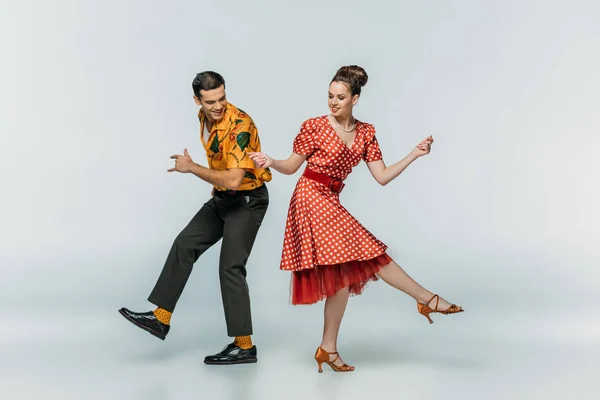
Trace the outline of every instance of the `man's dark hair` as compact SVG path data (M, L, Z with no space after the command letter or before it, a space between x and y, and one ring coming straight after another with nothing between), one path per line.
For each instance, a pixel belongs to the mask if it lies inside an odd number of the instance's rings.
M225 82L223 77L219 73L212 71L203 71L205 72L198 73L194 79L192 84L193 92L196 97L201 98L200 90L211 90L219 88L221 86L225 86Z

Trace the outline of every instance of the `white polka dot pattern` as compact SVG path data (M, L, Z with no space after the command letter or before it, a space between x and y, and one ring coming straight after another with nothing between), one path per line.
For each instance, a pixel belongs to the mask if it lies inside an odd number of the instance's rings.
M340 203L339 196L324 185L302 176L298 181L289 205L280 270L300 270L312 268L318 265L330 265L353 261L368 260L379 256L385 252L387 247L360 224ZM376 139L373 125L356 121L356 139L349 149L338 136L326 116L309 119L303 123L300 132L294 141L293 151L298 154L307 155L307 167L315 171L344 180L361 160L368 162L382 160L382 155Z

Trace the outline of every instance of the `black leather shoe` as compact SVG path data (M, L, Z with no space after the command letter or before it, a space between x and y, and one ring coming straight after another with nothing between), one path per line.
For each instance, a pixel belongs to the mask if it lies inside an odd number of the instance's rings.
M169 332L170 326L162 323L158 320L152 311L148 312L144 312L140 313L131 311L125 308L120 308L119 313L129 321L138 327L148 332L162 340L165 340L166 336Z
M226 365L248 363L257 363L257 350L256 346L246 350L240 348L233 343L231 343L224 348L221 352L214 355L206 356L204 361L206 364L217 365Z

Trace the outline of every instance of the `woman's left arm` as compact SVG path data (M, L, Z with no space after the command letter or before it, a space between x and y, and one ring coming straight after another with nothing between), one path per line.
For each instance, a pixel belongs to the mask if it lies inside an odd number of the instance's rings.
M369 170L376 181L383 186L384 186L396 178L413 162L420 157L429 154L434 140L431 135L418 144L409 154L402 159L391 166L387 167L382 159L376 161L368 162L367 163Z

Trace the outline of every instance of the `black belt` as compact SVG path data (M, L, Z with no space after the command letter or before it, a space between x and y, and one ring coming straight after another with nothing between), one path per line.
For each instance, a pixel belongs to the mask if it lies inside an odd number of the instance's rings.
M264 184L259 187L254 189L246 190L224 190L226 191L215 190L215 195L220 196L218 197L233 196L238 195L243 196L247 196L253 193L256 193L257 190L265 189L266 187Z

